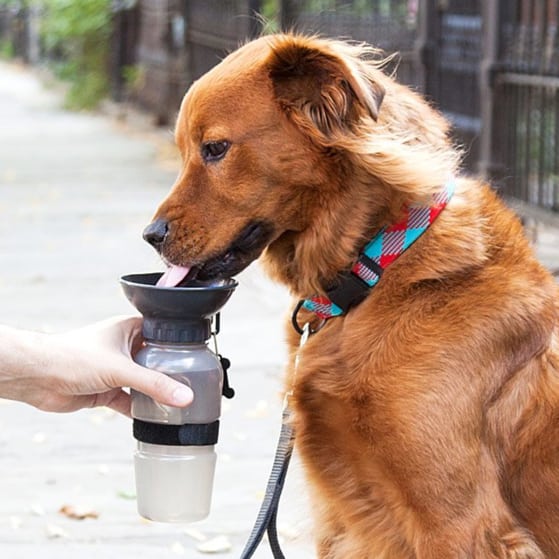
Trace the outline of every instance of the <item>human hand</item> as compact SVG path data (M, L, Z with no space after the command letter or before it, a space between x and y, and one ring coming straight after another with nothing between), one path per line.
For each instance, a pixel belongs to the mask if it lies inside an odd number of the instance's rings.
M106 406L126 415L130 415L130 396L121 387L130 387L151 397L160 403L179 407L186 406L192 401L193 395L189 388L166 375L140 366L133 362L131 355L141 347L141 319L137 317L116 317L89 326L61 334L47 335L4 328L0 328L0 357L4 362L0 378L0 396L26 402L44 411L69 412L85 407Z

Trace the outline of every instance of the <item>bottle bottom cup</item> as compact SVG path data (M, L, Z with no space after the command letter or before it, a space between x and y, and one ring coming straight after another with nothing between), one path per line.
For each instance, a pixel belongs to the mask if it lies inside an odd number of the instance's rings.
M160 445L138 442L138 448L134 456L138 513L142 516L153 521L166 522L195 522L206 518L210 511L216 456L213 446L174 446Z

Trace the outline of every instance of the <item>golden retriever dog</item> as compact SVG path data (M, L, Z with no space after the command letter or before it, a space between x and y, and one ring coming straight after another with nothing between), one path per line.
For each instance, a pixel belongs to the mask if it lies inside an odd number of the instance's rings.
M450 181L455 189L436 218L410 246L377 274L381 279L337 315L327 319L305 304L295 315L299 328L308 323L314 332L299 352L299 365L293 372L300 335L289 325L291 360L285 387L293 392L292 404L297 447L303 461L316 513L317 554L321 559L559 559L559 351L556 283L536 260L517 218L484 182L458 175L459 155L449 139L447 121L421 97L383 72L373 49L362 45L290 34L264 36L241 47L191 86L182 103L176 126L176 141L184 162L176 182L144 233L170 267L162 284L177 285L184 277L209 280L235 275L260 256L271 276L287 285L296 300L330 296L351 272L368 242L400 221L411 208L429 208Z

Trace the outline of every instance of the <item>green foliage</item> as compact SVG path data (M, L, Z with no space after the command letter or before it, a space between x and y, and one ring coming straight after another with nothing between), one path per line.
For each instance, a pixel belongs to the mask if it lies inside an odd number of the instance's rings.
M111 15L110 8L110 0L43 0L47 10L43 25L43 31L47 45L56 46L63 41L71 41L73 48L84 46L86 42L91 41L97 42L97 46L101 46L103 40L107 40L110 36Z
M94 108L109 91L108 66L109 49L112 27L110 0L42 0L45 13L41 28L44 45L48 51L55 54L62 61L55 65L55 69L60 77L69 81L71 85L65 102L69 108L78 109Z
M268 34L278 32L280 29L279 15L280 9L280 0L264 0L261 5L261 10L260 14L262 19L263 29L263 34Z
M96 107L102 99L106 97L109 92L109 86L107 77L97 72L91 72L87 73L82 73L75 79L66 95L65 104L67 108L75 110L88 109L92 109Z
M122 76L124 80L126 92L130 92L137 91L143 87L145 80L145 69L140 65L127 65L122 67Z
M7 59L9 59L13 58L14 54L14 47L11 41L6 39L1 39L0 42L0 58Z

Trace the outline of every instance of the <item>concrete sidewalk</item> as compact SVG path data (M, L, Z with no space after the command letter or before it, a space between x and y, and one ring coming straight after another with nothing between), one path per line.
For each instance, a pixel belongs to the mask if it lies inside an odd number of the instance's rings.
M135 510L132 456L134 448L130 421L104 409L88 410L69 415L43 413L22 404L0 400L0 557L8 559L133 558L204 557L199 547L209 543L224 558L238 557L259 507L274 452L281 414L280 389L284 356L282 319L289 300L284 291L268 282L255 266L240 276L240 286L222 314L221 352L232 359L231 381L238 394L234 400L224 402L212 515L205 521L192 526L162 525L141 520ZM169 144L165 135L96 115L68 113L60 109L60 96L45 89L27 69L0 63L0 323L46 331L59 331L132 310L119 289L118 277L126 273L162 270L158 257L141 239L141 231L175 179L178 168L167 164ZM308 528L306 498L295 466L282 505L280 529L289 559L313 556L312 547L304 536ZM98 519L72 520L57 511L66 504L98 512ZM264 545L256 557L271 556Z

